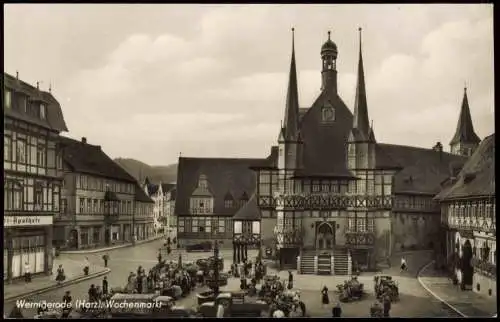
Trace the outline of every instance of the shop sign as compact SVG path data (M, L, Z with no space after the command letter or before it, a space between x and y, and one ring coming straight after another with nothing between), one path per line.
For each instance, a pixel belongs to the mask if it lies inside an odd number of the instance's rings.
M4 216L4 227L8 227L31 226L38 226L53 225L53 216Z

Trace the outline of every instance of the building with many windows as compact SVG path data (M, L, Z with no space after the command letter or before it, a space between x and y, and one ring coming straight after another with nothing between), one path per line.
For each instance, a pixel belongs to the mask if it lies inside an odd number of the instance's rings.
M146 193L154 202L154 225L156 234L161 233L171 237L171 238L175 236L176 226L175 216L173 216L173 210L175 203L175 184L155 184L150 182L149 178L146 177L143 184L143 188Z
M148 197L144 190L137 184L135 188L135 213L132 218L133 220L132 224L135 235L137 241L145 240L151 238L155 236L154 217L154 211L155 201Z
M474 138L459 135L452 140L452 153L444 152L440 142L430 149L381 143L376 140L375 129L368 116L368 104L366 93L360 30L360 44L356 90L353 113L337 93L337 68L338 48L329 35L320 52L322 63L321 77L322 83L321 91L311 107L299 108L295 53L293 44L284 120L278 136L278 163L255 168L258 174L257 197L262 216L262 239L275 238L276 254L282 265L296 266L298 257L298 268L301 273L320 274L349 274L355 265L362 270L375 268L386 261L393 252L408 249L423 249L436 248L439 241L440 208L432 198L441 191L440 183L448 177L452 169L461 167L470 153L477 145ZM468 104L462 104L462 116L458 128L465 124L469 132L473 131ZM273 225L273 232L267 231L264 227Z
M72 249L84 249L130 242L133 240L133 221L135 210L134 202L136 194L135 190L137 185L136 180L104 153L100 146L88 144L85 137L81 141L60 137L60 145L63 150L64 170L64 183L62 191L61 207L54 224L54 241L60 247Z
M488 296L496 296L497 286L496 282L497 268L495 194L495 135L493 134L484 139L458 174L443 182L444 189L436 197L441 206L441 222L443 230L442 236L443 240L440 256L446 266L453 272L463 289L473 290Z
M177 236L180 247L218 239L226 247L232 247L233 237L233 222L232 218L242 206L246 204L255 191L256 179L255 174L249 167L262 165L267 159L240 159L218 158L192 158L180 157L178 165L177 192L175 208L175 215L177 219Z
M50 92L45 92L22 81L18 78L4 73L3 105L4 113L4 280L16 279L24 274L25 263L29 263L31 274L45 273L49 274L52 269L52 242L54 214L58 213L62 179L62 168L61 155L57 145L59 133L67 130L60 105Z

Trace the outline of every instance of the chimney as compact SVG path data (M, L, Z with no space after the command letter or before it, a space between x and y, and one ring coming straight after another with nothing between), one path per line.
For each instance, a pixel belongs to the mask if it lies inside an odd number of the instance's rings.
M19 73L20 72L16 71L16 79L19 80Z
M87 143L87 138L86 137L82 137L81 142L85 144Z
M39 89L39 83L37 80L36 85L38 91Z

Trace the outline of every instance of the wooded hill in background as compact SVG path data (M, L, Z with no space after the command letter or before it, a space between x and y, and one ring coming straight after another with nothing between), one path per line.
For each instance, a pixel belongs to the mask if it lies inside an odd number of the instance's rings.
M150 182L155 183L176 183L177 177L177 172L178 164L172 164L165 166L151 166L147 164L137 160L129 158L117 158L113 160L140 182L143 183L145 176L149 178Z

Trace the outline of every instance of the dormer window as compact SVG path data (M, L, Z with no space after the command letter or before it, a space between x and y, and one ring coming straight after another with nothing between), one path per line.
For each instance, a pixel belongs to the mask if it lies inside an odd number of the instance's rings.
M322 111L322 122L326 122L326 123L335 121L335 110L332 105L328 102L323 106Z
M225 208L232 208L233 206L233 200L225 200Z
M46 106L44 104L40 104L40 118L44 120L46 119Z
M12 92L10 90L6 90L4 93L4 103L5 109L10 109L12 106Z
M208 188L208 184L206 176L202 174L203 175L200 175L198 183L198 188L205 190L209 189Z

